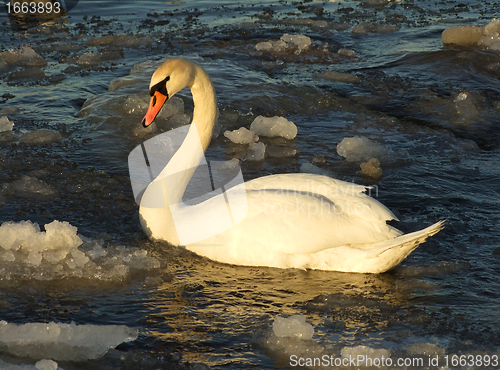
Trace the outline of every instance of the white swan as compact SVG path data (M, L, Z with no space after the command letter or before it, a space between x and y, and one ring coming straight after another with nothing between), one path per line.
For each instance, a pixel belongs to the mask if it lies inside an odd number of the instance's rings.
M216 261L238 265L329 270L364 273L382 273L399 264L420 244L443 228L443 220L423 230L404 235L385 221L396 219L391 211L376 200L364 194L366 187L312 174L286 174L261 177L235 187L196 205L186 205L181 199L196 168L204 158L204 152L209 145L216 117L216 97L210 78L198 64L182 58L166 60L154 73L150 85L151 100L148 111L142 123L145 127L151 124L165 102L184 87L190 87L195 107L192 123L182 144L164 168L144 192L140 208L140 219L143 230L150 238L164 240L176 246L181 245L178 229L197 231L203 227L210 230L207 237L185 244L187 249ZM237 223L233 218L238 209L245 210L244 216ZM229 216L233 226L228 228L218 226Z

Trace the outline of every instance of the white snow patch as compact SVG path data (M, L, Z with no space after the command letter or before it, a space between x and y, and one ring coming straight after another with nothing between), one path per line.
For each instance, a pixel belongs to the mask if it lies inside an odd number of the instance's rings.
M314 333L314 329L312 325L306 322L306 317L302 315L295 315L290 317L286 318L279 316L276 317L273 324L273 330L274 334L278 337L293 337L305 340L311 340Z
M36 359L45 359L49 358L60 361L79 361L98 358L104 355L110 348L114 348L121 343L135 340L138 335L138 329L129 328L123 325L82 325L57 323L53 322L45 323L12 324L2 320L0 324L0 343L10 354L21 357L28 357ZM53 364L43 362L38 369L49 369Z
M241 127L241 128L231 131L228 130L224 132L224 136L230 140L234 143L241 144L250 144L258 141L259 137L256 135L254 131L246 129L245 127Z
M297 126L292 122L283 117L276 116L274 117L269 117L257 116L250 126L250 130L255 132L255 134L269 137L273 137L280 136L290 140L295 138L297 134Z
M3 117L0 117L0 132L3 132L12 131L14 124L13 122L8 119L9 118L5 116L1 116Z

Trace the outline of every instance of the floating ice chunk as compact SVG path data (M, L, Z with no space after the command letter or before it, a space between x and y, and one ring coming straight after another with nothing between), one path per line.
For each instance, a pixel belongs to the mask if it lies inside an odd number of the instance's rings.
M41 68L37 67L29 67L25 69L12 72L8 77L8 81L19 80L24 79L35 80L39 80L45 78L46 76L44 72Z
M138 124L133 126L133 127L131 132L134 137L143 137L157 132L158 128L155 121L148 126L146 128L141 125Z
M227 161L226 161L219 165L217 168L218 171L224 172L226 171L231 173L233 171L237 169L239 169L239 160L235 158L232 159Z
M260 161L264 159L265 158L265 154L266 148L265 144L261 142L257 142L259 143L250 144L250 150L246 153L242 159L242 160L249 161Z
M239 128L239 129L231 131L225 131L223 135L234 143L241 144L250 144L258 141L259 137L256 135L254 131L249 130L244 127Z
M413 343L407 350L408 354L412 356L424 355L425 356L440 355L444 355L445 353L445 349L438 346L438 345L431 343Z
M353 27L352 32L354 34L378 33L390 33L395 32L399 30L399 27L395 25L384 25L386 24L379 25L369 22L363 22Z
M85 52L77 57L75 61L77 65L86 66L94 66L99 64L102 62L108 61L120 58L122 55L121 51L116 50L112 51Z
M500 51L500 20L494 18L489 24L484 27L483 32L484 36L481 37L478 41L478 45L488 48L493 50Z
M191 122L191 118L190 115L184 113L180 113L173 116L168 120L168 127L172 129L181 127L187 125Z
M23 365L11 364L0 360L0 369L5 370L65 370L57 366L57 362L47 359L38 361L35 365Z
M500 20L495 18L491 21L491 22L484 27L484 34L486 35L495 33L499 34L500 32Z
M309 37L302 35L295 35L283 34L285 35L281 36L281 40L285 42L287 44L291 44L295 45L298 49L299 52L308 48L311 44L311 40Z
M342 49L339 49L337 53L338 53L339 56L354 58L356 57L356 54L354 50L341 48Z
M159 118L170 119L176 115L182 115L184 112L184 102L182 98L173 96L175 97L170 98L166 103L165 103L157 117ZM189 122L188 122L184 124L188 124ZM190 121L190 117L189 120Z
M293 122L289 121L283 117L276 116L274 117L269 117L257 116L250 126L250 130L254 131L256 134L269 137L273 137L280 136L290 140L295 138L297 134L297 127Z
M8 119L9 118L5 116L1 116L3 117L0 117L0 132L3 132L12 131L14 124L13 122Z
M359 78L356 76L349 73L344 73L332 71L328 71L318 74L316 74L315 77L324 79L332 81L335 81L349 83L359 83Z
M444 30L441 36L443 44L448 44L471 45L477 45L478 42L483 35L483 27L477 26L459 26L455 27L450 27Z
M21 136L19 140L20 142L28 144L48 144L62 141L62 135L57 131L49 130L45 129L42 129L27 133Z
M367 162L361 163L360 166L361 169L360 174L374 179L378 179L378 178L382 177L382 170L380 166L380 161L376 158L372 158Z
M31 67L39 67L46 66L47 62L36 53L32 48L27 46L23 46L18 50L11 50L0 53L0 60L2 60L8 64Z
M58 369L58 365L57 362L48 359L44 359L39 361L35 364L35 368L38 370L56 370Z
M110 92L121 89L123 87L131 85L140 84L140 80L133 78L129 75L128 76L122 77L117 78L111 81L108 87L108 91Z
M110 348L114 348L121 343L135 340L138 335L138 330L122 325L108 325L104 326L94 325L59 324L54 322L46 323L11 324L0 320L0 341L10 354L21 357L28 357L36 359L42 359L49 358L60 361L82 361L102 357Z
M37 195L35 196L49 197L54 196L55 192L53 188L47 184L40 180L34 177L27 176L23 176L21 179L13 181L14 182L3 184L2 190L5 194L22 197Z
M460 92L453 101L454 102L455 110L458 116L455 122L461 124L468 124L475 123L479 114L479 110L474 103L472 98L466 92Z
M274 334L278 337L293 337L305 340L311 340L314 333L314 329L312 325L306 322L306 317L302 315L295 315L290 317L286 318L279 316L276 317L273 324L273 330Z
M377 158L379 159L384 157L391 153L391 151L383 145L365 137L353 137L351 138L344 138L337 146L337 153L343 157L349 162L368 161L373 158Z
M441 37L443 44L447 44L470 45L470 46L477 45L495 50L500 51L500 20L494 18L490 23L484 26L464 26L450 27L444 30Z
M360 346L350 347L347 346L341 349L341 356L345 358L357 358L359 355L365 358L369 358L373 360L380 360L383 358L387 359L391 356L391 352L386 349L374 349L367 346L359 345Z
M147 251L135 248L127 248L119 246L103 248L101 244L90 240L82 244L82 240L77 234L77 228L66 222L53 221L52 223L45 225L45 232L41 231L38 225L28 221L16 222L4 222L0 227L0 268L3 280L38 279L49 280L53 279L75 277L98 280L119 281L129 277L134 273L143 270L150 271L160 268L160 261L149 255Z
M280 40L268 40L270 41L261 42L257 44L256 45L256 50L259 51L278 51L278 52L283 50L286 49L287 45L284 41Z
M138 114L140 115L145 114L148 108L148 104L137 95L135 94L128 97L124 104L124 108L127 114L131 115L134 114Z

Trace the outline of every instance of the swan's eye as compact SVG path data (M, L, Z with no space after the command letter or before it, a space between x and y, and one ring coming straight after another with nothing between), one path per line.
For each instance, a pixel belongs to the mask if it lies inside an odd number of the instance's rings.
M156 99L157 101L156 95L153 96L152 106L154 107L156 104Z
M167 76L166 78L158 83L151 87L150 92L150 96L153 96L155 93L157 91L162 94L168 97L168 93L166 85L167 81L171 80L170 79L170 76Z

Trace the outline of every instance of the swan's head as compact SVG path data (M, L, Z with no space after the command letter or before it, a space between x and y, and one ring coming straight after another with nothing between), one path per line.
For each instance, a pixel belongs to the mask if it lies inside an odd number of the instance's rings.
M196 65L192 62L186 59L180 58L174 58L166 61L155 71L151 79L149 90L151 96L149 108L142 122L143 126L146 127L152 123L164 104L167 100L185 87L189 87L193 84L196 72Z

